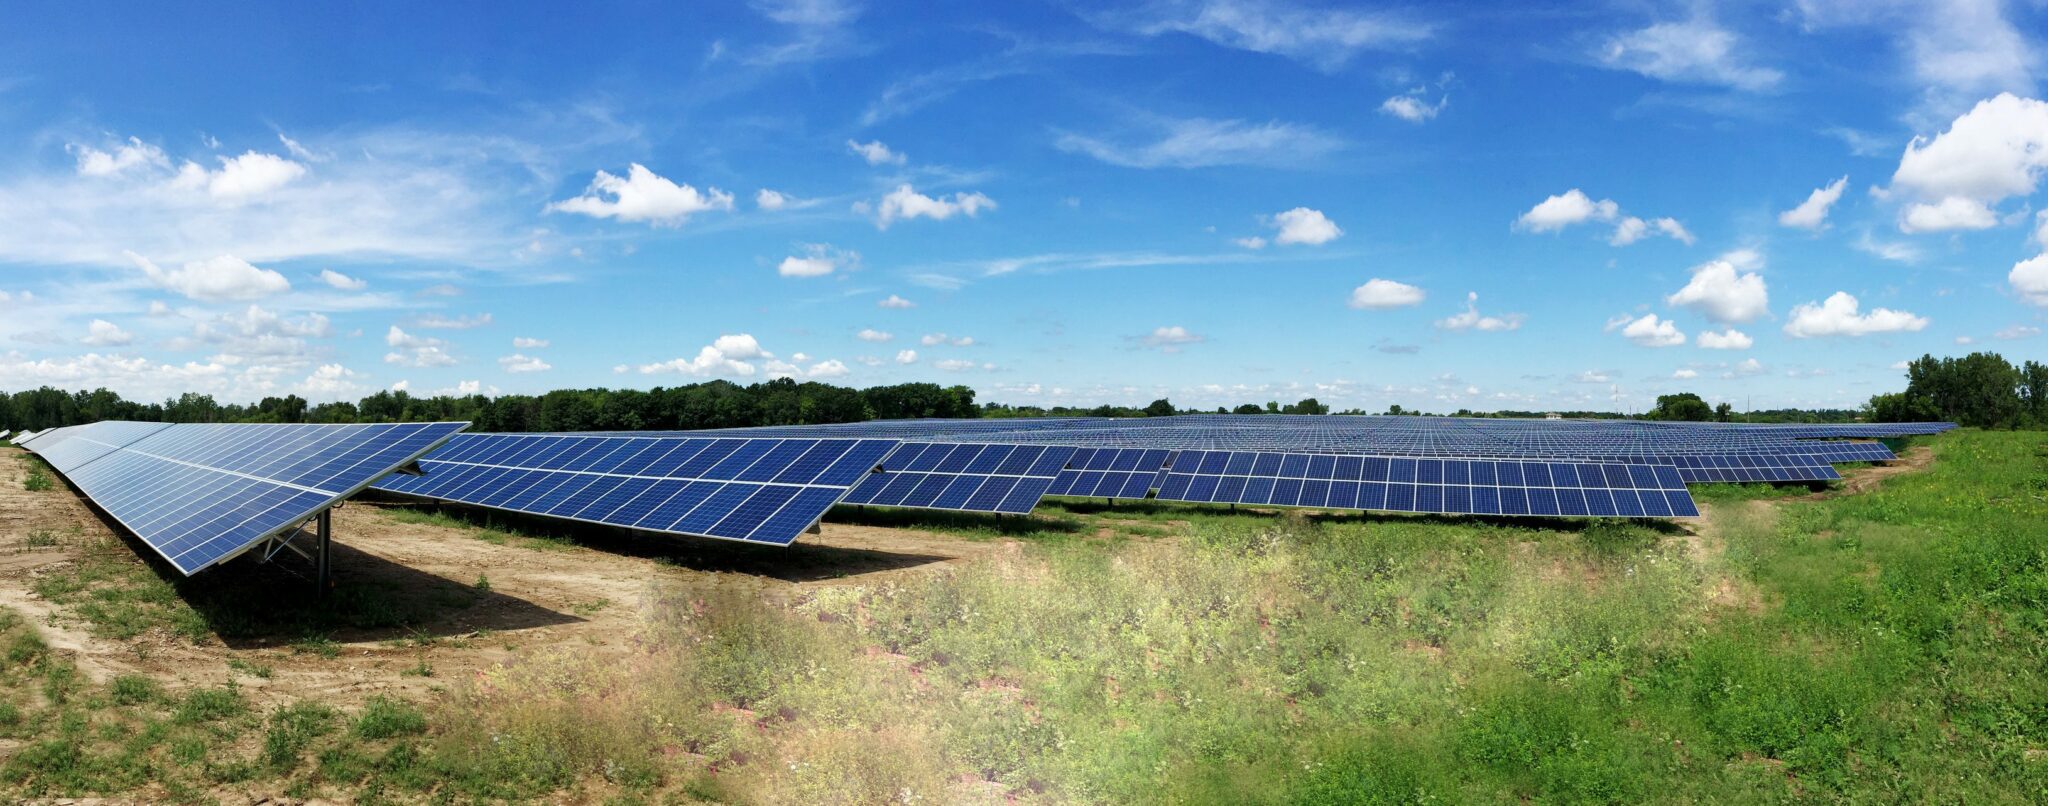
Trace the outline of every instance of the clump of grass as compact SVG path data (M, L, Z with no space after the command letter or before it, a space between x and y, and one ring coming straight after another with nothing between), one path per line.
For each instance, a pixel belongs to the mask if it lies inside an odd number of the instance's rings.
M329 660L339 657L342 650L342 645L327 636L315 634L306 636L291 644L292 651L299 654L311 655Z
M245 675L262 679L270 679L274 673L274 668L270 665L250 661L239 658L232 658L226 663L230 670Z
M422 734L427 731L427 722L424 714L414 706L399 700L379 696L371 698L353 724L352 731L359 738L367 740L382 740Z
M122 705L137 705L153 702L161 696L160 686L152 679L137 675L120 675L112 681L110 692L115 703Z
M264 760L274 771L287 772L299 765L306 747L315 739L332 731L337 715L333 709L323 704L307 701L280 708L270 715L262 749Z
M239 690L232 686L224 687L202 688L190 690L174 709L173 720L181 724L193 724L219 721L238 716L246 712L248 707Z
M401 674L406 676L431 677L435 674L433 667L429 663L423 654L417 660L415 664L401 670Z
M26 491L35 492L47 491L53 488L54 484L52 478L39 463L32 465L23 482L23 486Z
M54 547L59 544L59 539L55 531L47 529L37 529L30 532L24 539L24 546L31 548L43 548Z

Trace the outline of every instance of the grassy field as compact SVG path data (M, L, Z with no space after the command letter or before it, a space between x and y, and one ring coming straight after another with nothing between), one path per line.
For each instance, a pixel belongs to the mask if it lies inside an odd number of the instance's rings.
M631 663L596 663L573 647L544 648L420 703L379 700L348 712L309 702L258 712L232 686L183 690L142 678L91 684L23 620L0 611L0 798L106 794L203 801L250 781L293 796L337 795L368 801L565 799L598 802L938 803L980 799L1058 802L1634 802L1871 801L2040 802L2048 797L2048 441L2042 434L1959 432L1934 441L1934 464L1853 496L1737 487L1704 493L1712 518L1689 526L1262 513L1144 504L1051 503L1030 520L851 512L842 517L1015 543L971 562L882 584L826 587L787 602L665 589L651 595ZM88 611L108 587L59 583L49 593ZM145 599L173 631L196 629L177 603ZM485 540L536 540L490 529Z

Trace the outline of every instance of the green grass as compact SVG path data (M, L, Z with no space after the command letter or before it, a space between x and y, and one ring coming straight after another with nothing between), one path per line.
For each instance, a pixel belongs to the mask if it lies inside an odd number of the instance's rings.
M210 790L246 779L261 789L369 800L528 801L946 802L1014 797L1029 802L2039 802L2048 797L2048 435L1960 431L1934 441L1935 464L1862 493L1792 501L1774 489L1711 491L1701 531L1615 521L1514 521L1238 511L1138 502L1056 501L1030 519L947 518L877 510L833 516L1020 543L941 568L765 598L746 586L665 586L650 593L632 653L599 656L574 646L539 646L421 706L377 699L348 715L303 704L259 714L230 688L123 692L50 671L63 665L17 618L0 622L0 737L23 741L0 770L0 798ZM118 741L120 720L163 723L161 739ZM228 731L261 741L229 750Z
M47 491L54 488L54 482L47 465L40 460L24 455L22 460L29 465L29 469L24 478L23 484L25 491L36 492Z

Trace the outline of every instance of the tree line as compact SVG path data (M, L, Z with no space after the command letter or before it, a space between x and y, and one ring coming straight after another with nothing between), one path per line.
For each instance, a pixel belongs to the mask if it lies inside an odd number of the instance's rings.
M2029 360L2017 366L1995 353L1979 352L1960 358L1936 358L1930 354L1907 364L1908 387L1902 392L1874 395L1867 406L1872 420L1883 422L1950 421L1965 426L2006 429L2048 429L2048 364Z

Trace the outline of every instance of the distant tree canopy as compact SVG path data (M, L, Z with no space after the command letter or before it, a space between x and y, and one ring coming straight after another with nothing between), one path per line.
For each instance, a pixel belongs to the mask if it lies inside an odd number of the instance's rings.
M1907 364L1908 386L1904 392L1874 395L1867 407L1871 419L1884 422L1903 422L1945 420L1968 426L1987 428L2048 428L2048 365L2029 360L2017 367L1995 353L1979 352L1960 358L1938 358L1928 354Z
M1715 419L1715 410L1697 394L1688 392L1658 396L1655 407L1644 416L1652 420L1703 422Z

